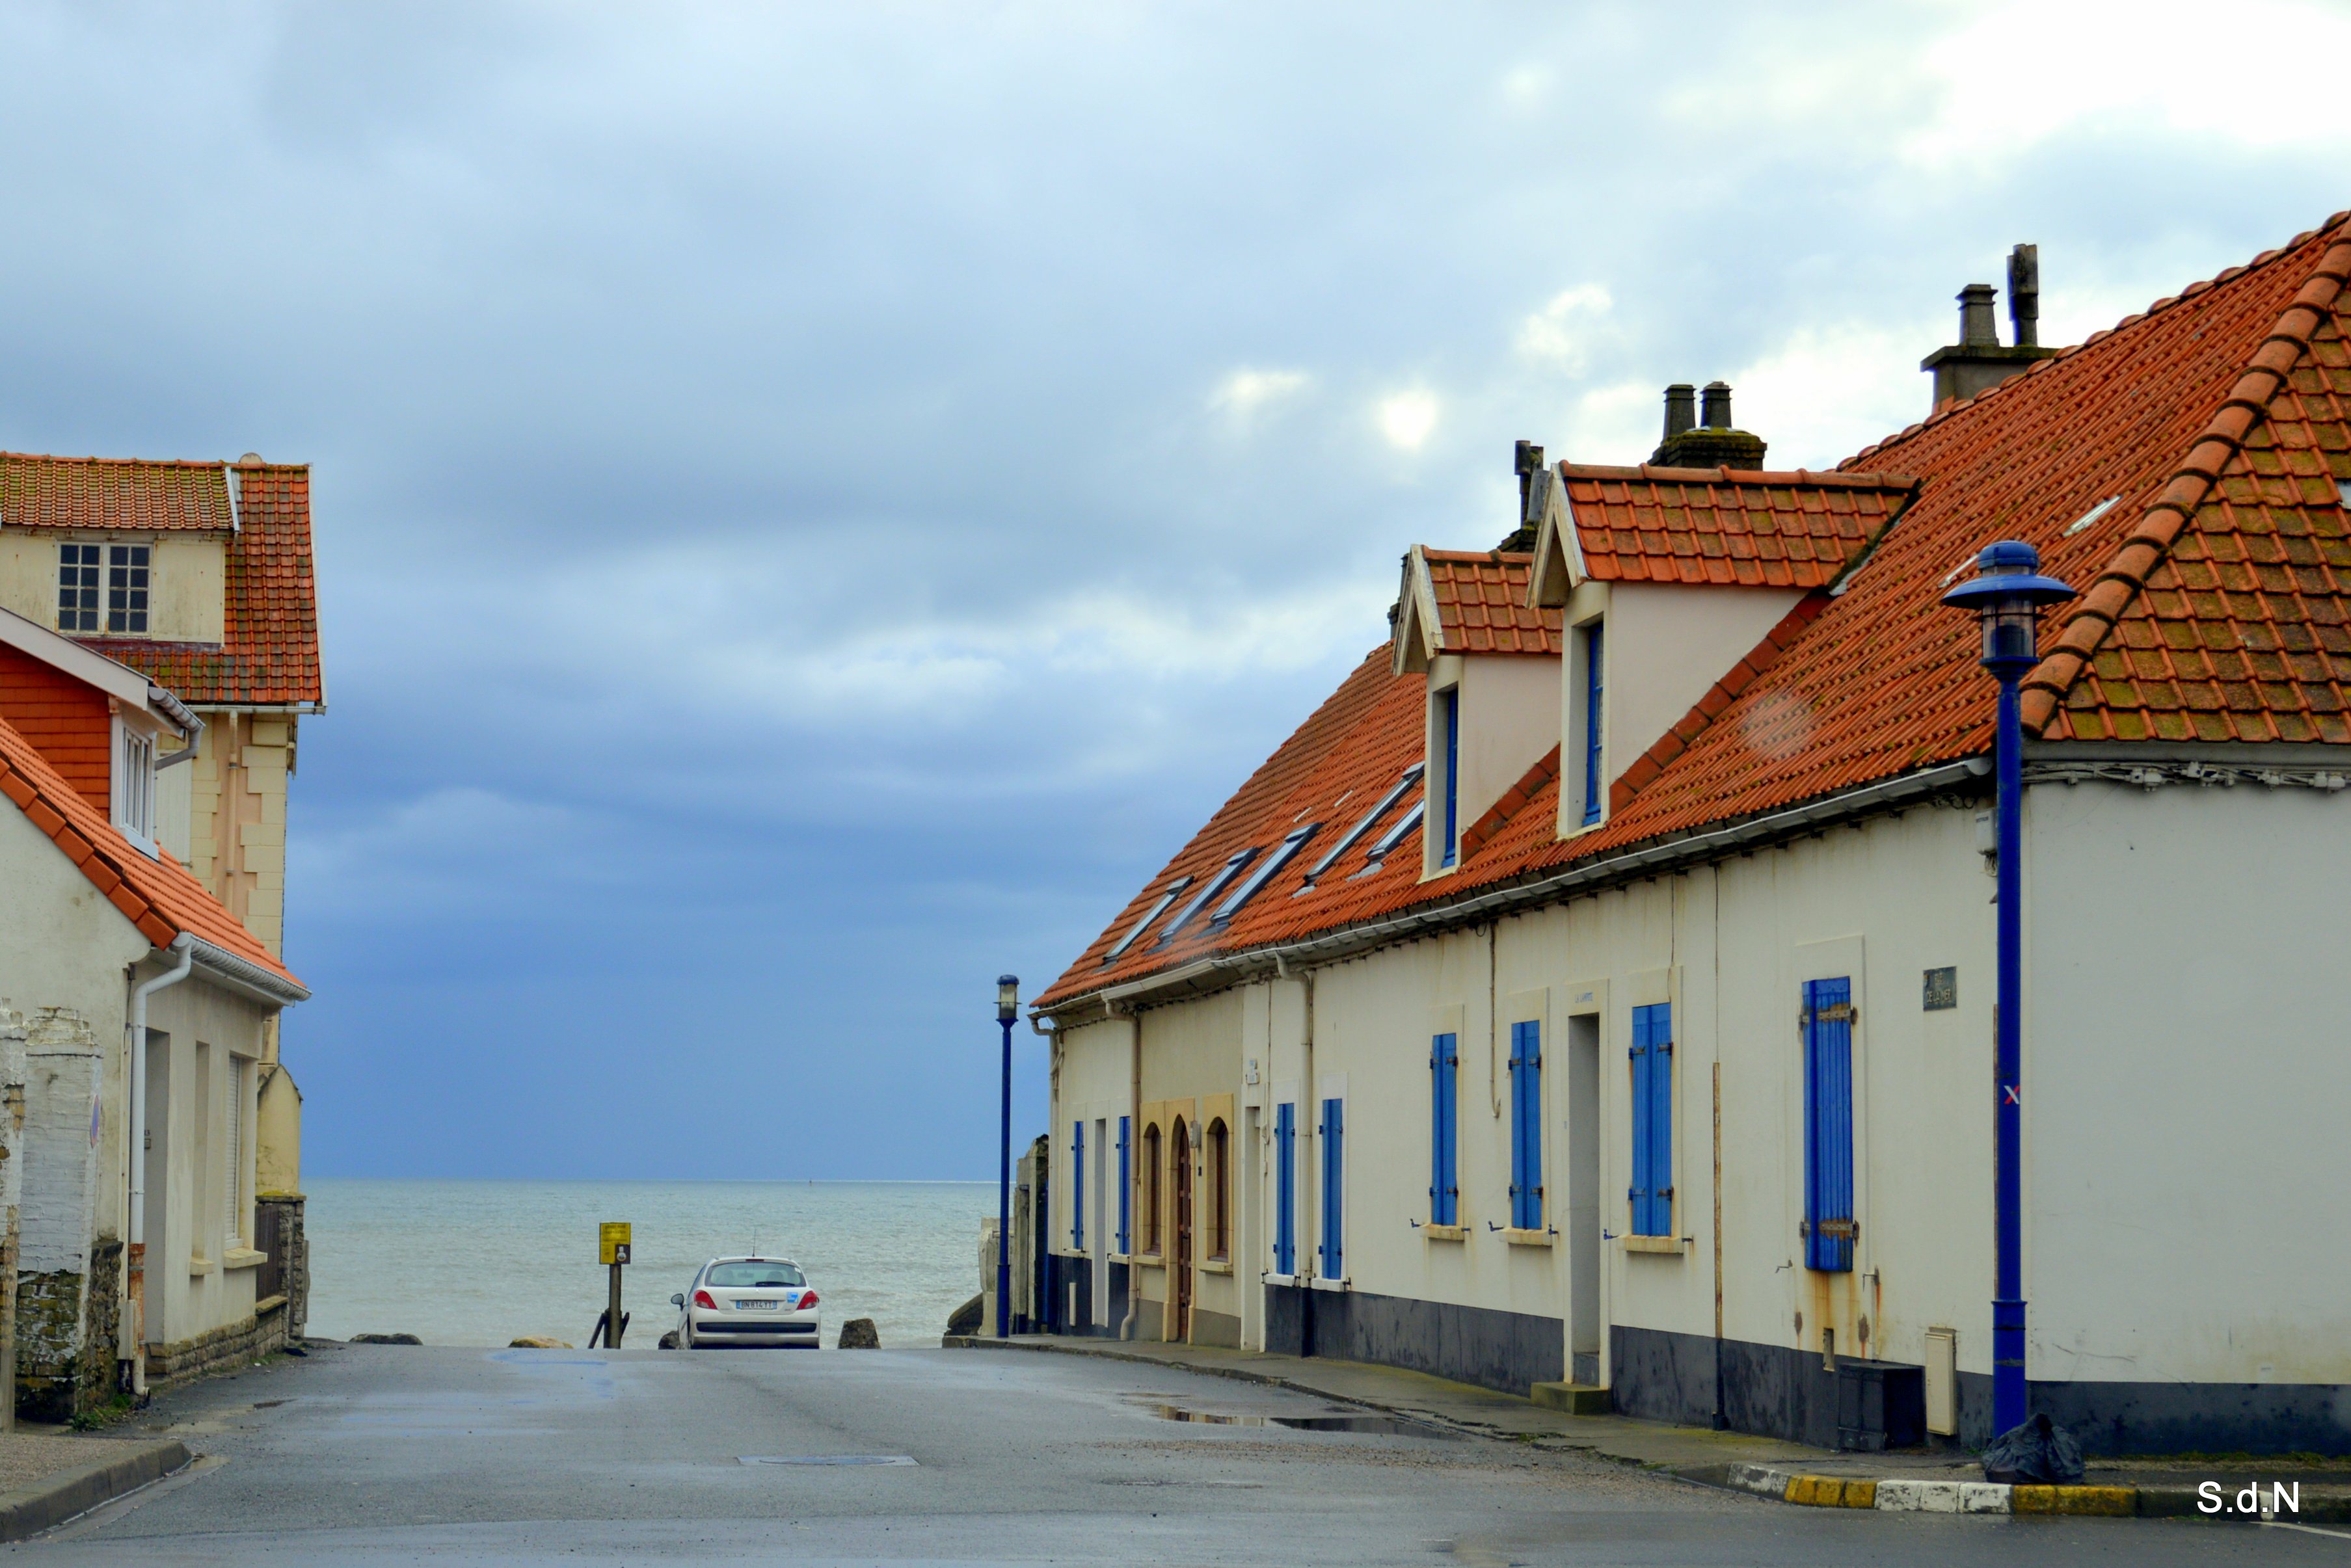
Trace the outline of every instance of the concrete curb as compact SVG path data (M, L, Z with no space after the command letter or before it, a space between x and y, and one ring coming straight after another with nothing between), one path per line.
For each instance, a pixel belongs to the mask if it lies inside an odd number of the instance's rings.
M174 1440L138 1445L118 1444L131 1451L95 1459L83 1465L56 1473L0 1497L0 1542L17 1542L47 1531L189 1465L193 1458L183 1443Z
M2272 1519L2295 1522L2351 1522L2351 1497L2302 1497L2299 1511L2240 1511L2233 1506L2239 1486L2228 1483L2229 1506L2216 1515L2191 1486L2043 1486L1886 1477L1826 1476L1778 1466L1736 1463L1655 1468L1693 1483L1725 1488L1797 1506L1866 1509L1901 1512L2122 1518L2191 1518L2214 1522L2256 1523ZM1333 1393L1325 1388L1239 1366L1203 1366L1117 1348L1114 1343L1081 1342L1059 1344L1039 1339L1002 1340L978 1335L945 1335L944 1348L1014 1350L1088 1355L1217 1376L1272 1386L1479 1435L1476 1429L1426 1412Z

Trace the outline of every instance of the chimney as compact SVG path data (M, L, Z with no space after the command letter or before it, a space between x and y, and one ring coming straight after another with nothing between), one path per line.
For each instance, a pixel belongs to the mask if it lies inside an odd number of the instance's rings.
M1649 460L1651 465L1688 468L1730 468L1752 470L1761 469L1767 444L1759 437L1732 426L1731 388L1719 379L1707 385L1700 395L1687 383L1675 383L1666 389L1665 437Z
M1698 421L1695 413L1695 389L1688 383L1677 383L1667 386L1665 392L1665 421L1663 440L1667 441L1694 428Z
M2038 347L2038 282L2037 246L2019 244L2009 256L2010 309L2015 334L2015 345L2005 348L1999 343L1994 306L1998 290L1989 284L1970 284L1959 290L1960 327L1959 343L1936 350L1921 361L1921 369L1933 373L1933 405L1937 410L1952 400L1968 399L1998 386L2040 359L2053 357L2057 350Z
M2036 244L2019 244L2011 250L2008 265L2010 307L2015 347L2025 348L2038 348L2039 280Z
M1519 482L1520 507L1518 526L1497 545L1499 551L1509 553L1528 553L1533 549L1540 524L1539 510L1534 502L1536 485L1544 470L1544 448L1540 444L1520 439L1515 445L1514 464Z
M1717 380L1708 384L1701 394L1701 423L1708 429L1729 430L1732 426L1730 409L1730 389L1726 382Z

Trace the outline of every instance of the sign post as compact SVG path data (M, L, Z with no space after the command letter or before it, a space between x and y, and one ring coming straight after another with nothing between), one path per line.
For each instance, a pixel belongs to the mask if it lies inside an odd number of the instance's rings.
M604 1222L600 1227L600 1262L609 1267L609 1302L606 1318L605 1344L608 1349L619 1349L622 1337L622 1268L631 1262L631 1225L627 1222Z

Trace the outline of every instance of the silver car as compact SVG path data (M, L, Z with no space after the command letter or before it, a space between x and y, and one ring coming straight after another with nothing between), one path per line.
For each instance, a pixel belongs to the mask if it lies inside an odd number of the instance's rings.
M797 1264L789 1260L738 1257L714 1259L703 1267L688 1290L670 1298L682 1314L673 1335L680 1348L818 1346L820 1340L819 1296Z

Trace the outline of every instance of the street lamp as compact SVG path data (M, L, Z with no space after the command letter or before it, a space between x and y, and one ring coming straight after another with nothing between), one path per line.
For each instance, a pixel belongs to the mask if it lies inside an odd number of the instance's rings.
M2005 540L1984 547L1978 558L1979 576L1945 595L1942 603L1979 612L1982 628L1981 665L2000 682L1996 747L1997 961L1995 1109L1996 1293L1993 1300L1994 1435L2012 1430L2027 1419L2025 1310L2021 1276L2021 745L2018 683L2037 661L2037 625L2040 607L2071 598L2075 590L2039 573L2040 558L2031 545Z
M999 1191L999 1215L996 1331L998 1339L1009 1337L1009 1282L1008 1241L1011 1161L1009 1134L1011 1105L1011 1039L1019 1008L1019 978L1006 973L998 981L998 1018L1002 1031L1002 1075Z

